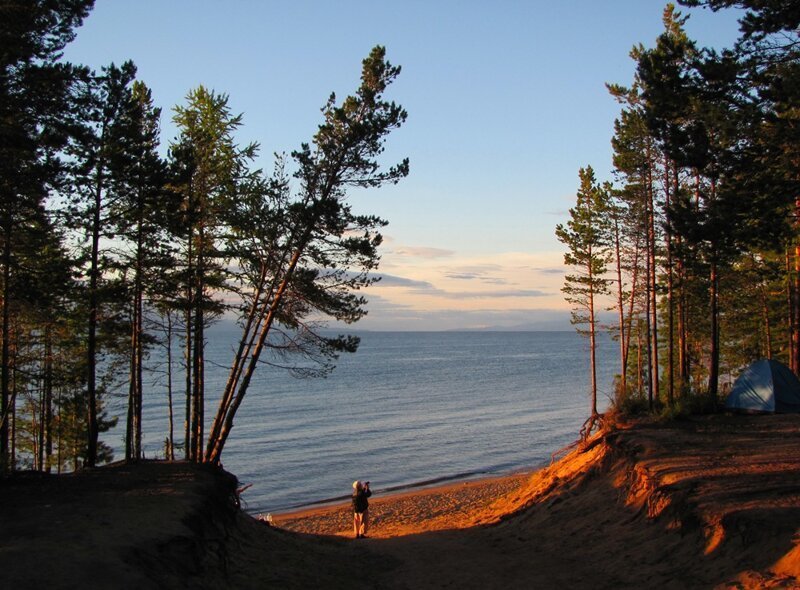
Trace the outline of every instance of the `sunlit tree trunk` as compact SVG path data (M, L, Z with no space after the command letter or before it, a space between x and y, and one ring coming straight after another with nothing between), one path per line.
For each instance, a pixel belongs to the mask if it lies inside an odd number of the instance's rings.
M667 350L668 354L667 365L667 399L670 406L674 405L674 354L675 350L674 333L674 281L672 233L670 227L670 211L671 207L670 176L671 162L665 156L665 191L666 233L665 237L666 247L667 287ZM677 168L674 168L673 188L677 196L678 182Z
M800 375L800 241L796 241L794 251L794 266L792 296L792 320L791 324L792 328L791 334L792 348L792 359L794 372ZM800 229L800 198L795 201L796 225Z
M650 407L652 411L654 401L659 399L659 368L657 290L656 237L655 220L656 215L655 206L655 191L653 186L652 165L648 169L648 186L647 190L648 198L648 266L649 298L648 307L650 315L648 319L650 337L653 341L649 344L650 354L650 364L651 386ZM653 162L652 154L648 153L648 162Z
M796 353L797 345L795 337L797 330L795 311L797 307L797 303L795 293L796 292L794 279L795 273L792 266L792 249L787 247L785 254L786 288L786 303L787 317L789 329L788 337L789 353L789 364L791 369L796 375L800 374L800 368L798 365Z

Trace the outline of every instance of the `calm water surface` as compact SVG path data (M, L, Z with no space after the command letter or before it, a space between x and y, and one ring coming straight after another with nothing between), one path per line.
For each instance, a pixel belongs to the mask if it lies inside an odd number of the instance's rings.
M279 369L263 366L256 374L223 453L223 465L245 484L252 484L243 497L251 512L275 511L349 494L353 479L368 479L377 491L444 478L457 479L534 468L548 460L551 453L573 441L589 410L588 342L573 332L362 332L362 345L356 354L342 356L333 374L325 379L298 379ZM232 324L219 324L209 332L207 394L211 399L223 387L237 332ZM145 450L147 457L162 457L167 428L167 405L163 386L155 383L144 404ZM601 410L611 393L616 358L614 343L604 338L599 354ZM120 429L106 434L104 438L118 450L123 448ZM217 405L211 400L205 413L210 418ZM111 410L124 417L121 404ZM182 436L182 421L177 423L176 435ZM175 413L183 415L180 400Z

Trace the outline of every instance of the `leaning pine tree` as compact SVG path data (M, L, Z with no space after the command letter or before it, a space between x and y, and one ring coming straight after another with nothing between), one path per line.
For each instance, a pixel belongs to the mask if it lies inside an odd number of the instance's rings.
M240 318L243 331L208 439L204 461L218 464L238 411L264 350L294 352L316 361L335 358L339 352L356 350L358 339L351 337L326 337L315 331L315 321L326 316L350 324L365 315L365 300L355 292L375 281L368 273L377 267L381 235L376 231L386 223L377 217L355 215L346 201L348 188L372 188L398 181L409 173L407 159L383 171L377 160L383 150L385 136L403 124L407 115L403 107L383 99L383 93L401 70L385 61L385 48L377 46L363 62L361 86L339 106L333 94L322 111L324 118L311 144L305 144L291 155L296 163L297 194L292 194L281 164L270 183L251 178L248 195L239 200L240 212L230 246L240 263L243 301Z
M564 255L564 263L573 269L573 273L565 276L565 284L562 289L568 302L572 304L571 323L580 327L577 332L589 338L590 346L591 390L591 414L581 430L582 439L588 437L599 422L600 415L597 409L596 340L597 325L596 312L597 299L608 293L609 280L605 277L611 251L608 238L610 187L596 182L592 167L579 170L580 186L575 207L570 209L570 219L566 225L559 224L556 229L556 237L569 249Z

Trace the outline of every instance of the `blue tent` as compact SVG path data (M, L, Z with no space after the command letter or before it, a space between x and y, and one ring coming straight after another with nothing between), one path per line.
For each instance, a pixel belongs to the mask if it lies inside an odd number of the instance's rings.
M741 373L734 383L725 403L727 408L747 411L777 413L800 413L800 381L786 365L774 360L763 359L754 362Z

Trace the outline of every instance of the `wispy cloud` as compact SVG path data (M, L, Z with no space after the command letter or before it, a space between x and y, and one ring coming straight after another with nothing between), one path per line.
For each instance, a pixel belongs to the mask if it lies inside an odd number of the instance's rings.
M431 255L427 258L397 255L397 251L405 250L398 245L396 250L387 250L383 263L384 272L376 274L383 278L365 293L370 300L369 324L401 329L450 329L454 327L503 326L521 325L543 329L561 329L564 316L569 319L569 311L561 293L563 270L559 263L563 256L561 252L533 253L515 252L495 253L482 256L466 256L453 253L437 258L432 255L446 251L425 249L412 251ZM548 318L555 313L559 319L552 321ZM429 322L431 327L422 327ZM463 320L459 326L460 314Z
M451 250L429 247L423 247L403 246L393 250L393 255L398 256L416 258L431 259L444 258L453 256L455 252Z
M550 293L535 289L476 290L469 291L449 290L439 288L429 281L416 280L389 274L381 274L378 286L387 287L402 288L412 290L416 293L436 297L451 299L483 299L525 297L542 297L552 295Z
M433 285L430 282L426 281L411 279L394 275L384 274L379 274L380 281L379 282L380 286L389 287L401 287L414 289L431 290L435 289Z
M562 265L562 267L545 267L533 268L532 270L537 273L544 274L562 275L565 273L565 269Z
M444 272L443 276L448 279L463 281L478 281L486 284L497 285L507 285L512 284L507 279L501 276L505 270L502 266L494 264L488 264L484 265L477 265L461 266L449 269Z
M503 299L509 298L530 297L544 297L552 295L552 293L530 289L521 289L517 290L499 290L477 291L456 291L450 292L437 289L435 295L451 299L494 299L498 298Z

